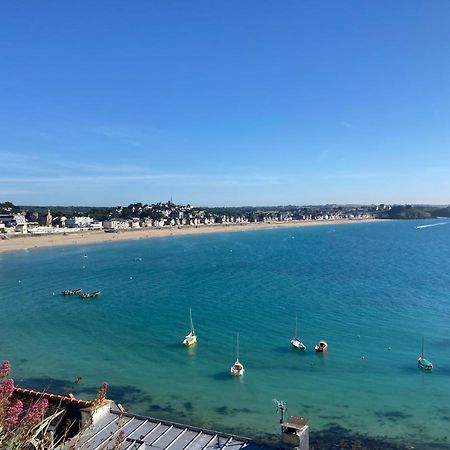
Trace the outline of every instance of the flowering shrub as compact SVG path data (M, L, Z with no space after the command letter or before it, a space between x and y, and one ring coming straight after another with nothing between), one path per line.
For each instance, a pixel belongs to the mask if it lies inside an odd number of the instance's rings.
M9 378L10 366L9 361L4 361L0 366L0 449L15 450L41 449L46 448L45 443L45 433L50 423L59 413L54 414L47 418L43 418L48 407L48 402L45 398L33 403L25 412L23 402L19 400L14 401L12 397L14 390L14 380Z
M108 383L104 382L103 382L97 391L96 397L94 401L97 405L102 403L105 401L107 393L108 387Z
M13 396L15 388L13 379L9 378L10 366L9 361L3 361L0 366L0 450L51 450L58 447L67 437L69 426L62 436L57 438L58 442L53 442L48 432L48 428L55 418L64 413L64 409L49 415L49 404L47 399L42 398L25 408L21 400L15 400ZM125 439L125 435L122 429L124 423L118 423L118 431L105 441L105 448L112 443L112 450L119 450ZM95 406L102 405L105 401L108 388L108 383L104 383L99 387L95 400L91 403Z

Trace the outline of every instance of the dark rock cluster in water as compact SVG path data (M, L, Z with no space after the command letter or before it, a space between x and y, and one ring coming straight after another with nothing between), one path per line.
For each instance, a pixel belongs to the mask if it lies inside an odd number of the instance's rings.
M190 425L205 427L244 436L251 436L256 442L270 446L277 446L279 436L269 433L259 433L255 434L255 430L244 427L237 429L224 429L219 422L202 423L201 419L192 415L195 409L195 404L188 402L184 402L181 409L176 401L175 406L170 403L161 404L153 403L153 398L145 391L130 385L110 386L108 397L127 408L133 405L141 414L149 416L156 416L161 419L172 420L176 421L180 419ZM450 450L450 445L446 442L435 442L427 444L405 444L384 438L361 435L350 430L342 427L335 422L330 422L321 432L310 428L310 450L409 450L413 448L424 450ZM83 387L81 376L74 381L47 377L36 377L19 380L21 386L31 389L59 394L73 393L81 398L92 399L96 396L98 387ZM375 413L379 420L386 420L390 422L396 422L410 418L411 414L400 411L379 411ZM230 408L225 405L213 409L216 413L223 416L255 413L256 411L246 408ZM445 421L449 420L447 408L441 410L441 420ZM332 420L337 420L338 416L320 416ZM314 409L313 405L306 405L305 409ZM197 423L190 423L192 420Z
M366 436L355 433L348 429L342 427L335 423L329 423L324 430L316 432L310 430L310 450L402 450L417 449L426 450L449 450L450 448L447 443L436 442L425 444L421 444L415 445L414 443L406 444L386 438ZM393 414L386 413L388 417Z
M401 411L376 411L375 414L378 418L382 418L395 422L399 420L404 420L413 417L412 414L405 413Z
M252 413L253 411L247 408L230 408L226 406L222 406L220 407L214 408L214 411L221 415L225 415L236 416L234 415L245 413L245 414Z
M59 379L47 377L31 377L33 378L28 378L16 380L17 385L28 389L47 392L49 393L65 395L65 394L74 393L77 389L77 385L80 380L80 377L75 380L69 380Z

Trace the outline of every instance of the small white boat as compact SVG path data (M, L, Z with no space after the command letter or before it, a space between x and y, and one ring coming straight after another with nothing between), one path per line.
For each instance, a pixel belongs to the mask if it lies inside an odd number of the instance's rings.
M193 322L191 309L191 307L189 311L190 313L190 332L187 334L182 342L182 344L189 347L197 343L197 338L194 327Z
M300 350L306 350L306 346L299 340L295 338L291 340L291 343L292 347L293 347Z
M324 353L327 352L328 346L326 342L324 341L319 341L319 343L315 345L315 350L316 352L320 352Z
M101 295L101 291L94 291L96 292L91 292L80 294L80 298L82 299L86 299L98 297Z
M298 321L297 312L296 315L295 326L294 335L291 341L290 342L292 347L293 347L300 350L306 350L306 346L299 340L297 336L298 334Z
M231 375L236 376L241 376L243 375L245 370L243 365L239 360L239 334L237 334L237 342L236 359L235 363L233 365L230 370Z

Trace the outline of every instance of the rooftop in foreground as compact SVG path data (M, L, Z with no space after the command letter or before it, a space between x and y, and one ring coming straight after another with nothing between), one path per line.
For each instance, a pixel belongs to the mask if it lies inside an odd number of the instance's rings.
M28 403L44 399L48 400L46 415L50 420L49 425L44 432L46 447L61 450L206 450L270 450L274 448L254 441L249 438L159 419L129 413L120 405L111 400L106 399L107 383L102 383L94 400L82 400L75 398L72 394L62 395L37 391L18 387L14 387L14 397ZM307 450L309 446L309 433L306 417L290 416L287 421L280 420L281 432L280 448L288 450Z
M229 434L217 432L157 419L122 412L111 408L103 414L101 418L95 421L93 426L86 429L78 436L66 442L64 449L79 450L83 449L96 450L104 449L137 450L151 449L166 450L206 450L211 449L220 450L224 449L231 450L263 450L268 448L250 441L250 439Z

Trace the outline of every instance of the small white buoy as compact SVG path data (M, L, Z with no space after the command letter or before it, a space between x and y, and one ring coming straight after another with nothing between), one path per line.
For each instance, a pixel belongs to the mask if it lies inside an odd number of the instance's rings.
M128 278L131 280L134 278L131 276Z
M81 267L84 269L85 269L85 266Z
M55 292L53 292L52 295L55 296Z
M21 281L21 280L19 280L18 282L20 285Z

